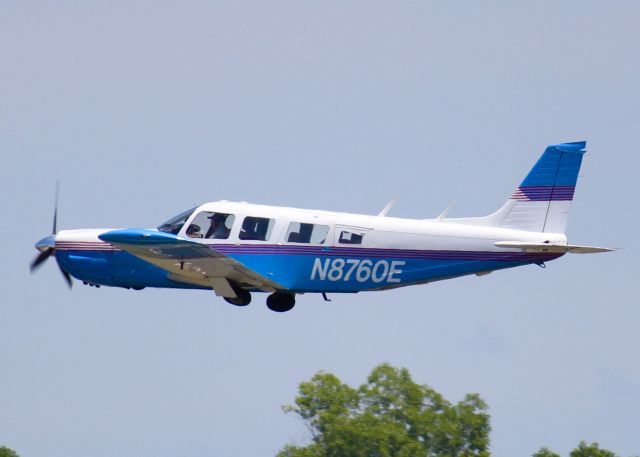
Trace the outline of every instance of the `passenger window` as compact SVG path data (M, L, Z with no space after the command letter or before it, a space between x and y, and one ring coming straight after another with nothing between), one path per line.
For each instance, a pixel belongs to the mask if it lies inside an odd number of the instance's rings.
M289 225L286 237L287 242L305 243L314 244L322 244L325 242L327 234L329 230L329 226L325 225L312 224L308 223L291 222Z
M228 239L235 217L233 214L203 211L198 214L189 226L186 231L187 236L194 238L217 239Z
M267 241L270 237L272 229L275 221L272 219L248 216L244 219L241 230L238 237L242 240L250 240Z
M361 234L349 231L344 230L340 232L339 243L344 244L362 244L363 234Z

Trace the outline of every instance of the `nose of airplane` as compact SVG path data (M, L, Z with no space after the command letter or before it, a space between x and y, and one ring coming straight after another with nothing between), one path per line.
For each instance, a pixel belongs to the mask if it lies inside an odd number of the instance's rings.
M38 241L35 245L36 249L40 252L30 265L30 270L32 273L38 268L51 256L55 254L55 245L56 235L52 234ZM69 288L72 288L72 282L70 274L62 268L56 258L56 262Z
M42 252L46 251L48 249L54 249L55 247L55 242L56 236L54 235L50 235L46 237L45 237L38 241L35 245L36 249Z

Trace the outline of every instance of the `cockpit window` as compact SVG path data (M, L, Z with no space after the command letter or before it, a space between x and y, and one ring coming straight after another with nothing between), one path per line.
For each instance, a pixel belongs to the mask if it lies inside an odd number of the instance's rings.
M292 222L289 225L286 237L287 242L305 243L314 244L322 244L325 242L327 234L329 230L329 226L308 223Z
M344 244L362 244L363 234L345 230L340 232L339 243Z
M216 212L202 211L195 217L189 226L186 231L187 236L194 238L219 239L227 239L231 231L235 219L235 215L231 214Z
M251 240L266 241L269 239L274 223L274 219L247 216L243 221L241 230L238 237L242 240Z
M181 229L185 223L189 218L196 208L192 208L186 211L185 211L170 219L166 222L161 225L157 228L160 231L168 233L177 234Z

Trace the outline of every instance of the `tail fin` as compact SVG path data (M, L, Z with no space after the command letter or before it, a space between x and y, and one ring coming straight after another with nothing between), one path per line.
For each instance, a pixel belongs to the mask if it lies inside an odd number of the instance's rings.
M458 219L454 222L481 225L495 226L519 230L538 232L565 233L570 208L583 156L585 152L586 142L565 143L548 146L540 158L511 197L501 209L489 216L478 218Z

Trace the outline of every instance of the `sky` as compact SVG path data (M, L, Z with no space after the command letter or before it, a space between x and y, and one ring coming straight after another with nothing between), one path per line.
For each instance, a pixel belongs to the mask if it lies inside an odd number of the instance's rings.
M379 1L268 2L184 1L45 2L0 0L0 188L5 261L0 266L0 442L27 457L270 456L288 443L307 444L310 435L300 420L280 408L294 401L298 384L325 369L353 386L363 383L372 368L383 362L408 368L417 382L430 385L454 402L475 391L488 402L492 419L491 450L495 456L527 456L545 445L565 455L584 438L626 456L640 453L640 330L637 191L640 88L640 4L631 1L501 2ZM31 276L27 265L37 254L32 245L51 231L55 182L60 180L59 227L63 229L101 227L153 227L193 205L218 199L374 214L397 194L399 200L389 215L416 218L435 217L453 201L450 217L485 215L502 205L548 144L581 140L589 141L567 231L570 243L622 248L611 254L565 256L542 269L534 266L378 293L299 297L295 309L282 315L268 311L260 294L245 308L233 307L208 291L96 289L78 283L69 291L52 261Z

